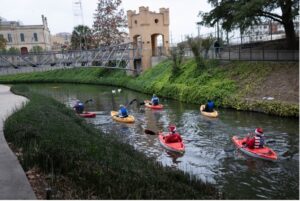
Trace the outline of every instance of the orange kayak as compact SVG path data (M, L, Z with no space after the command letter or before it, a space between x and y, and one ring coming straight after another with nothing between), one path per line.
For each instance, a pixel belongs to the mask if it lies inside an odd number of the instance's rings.
M145 107L147 107L153 109L163 109L163 105L161 104L155 105L149 104L152 102L149 100L145 100L144 103L145 103Z
M171 151L182 153L185 151L185 146L183 142L178 142L166 143L164 138L164 134L168 134L167 133L159 132L159 140L162 146L167 149Z
M113 120L124 123L133 123L135 122L135 118L131 115L127 115L129 116L124 118L118 116L118 111L111 111L111 115L113 119Z
M276 152L275 152L270 148L266 147L254 149L249 149L251 148L244 147L243 143L245 143L246 139L244 138L240 139L236 136L234 136L233 135L232 140L238 149L242 152L250 156L262 159L273 161L277 160L277 156Z
M214 112L206 112L204 111L205 105L201 105L200 107L200 111L202 115L209 117L218 117L218 112L215 110L212 111Z

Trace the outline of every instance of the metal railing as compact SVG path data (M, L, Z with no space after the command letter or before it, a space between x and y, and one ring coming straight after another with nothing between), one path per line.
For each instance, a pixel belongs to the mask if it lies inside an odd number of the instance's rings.
M207 52L203 51L201 53L202 57L206 59L230 60L253 61L289 61L298 62L299 60L299 50L286 50L274 49L276 50L262 48L262 49L251 48L243 49L239 47L214 48L212 47ZM193 57L193 54L190 48L185 48L185 52L184 56L187 57Z
M25 66L32 67L62 66L71 66L75 67L80 66L96 66L107 67L112 68L112 67L130 70L132 70L129 66L130 61L135 59L140 58L139 49L132 43L127 43L118 45L102 47L97 49L89 50L58 51L35 53L30 53L25 55L17 54L0 54L0 67L12 67L16 68Z

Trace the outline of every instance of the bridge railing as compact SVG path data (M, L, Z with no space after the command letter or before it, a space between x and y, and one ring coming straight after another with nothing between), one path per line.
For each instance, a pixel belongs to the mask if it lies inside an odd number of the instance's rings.
M93 65L105 67L124 67L124 63L129 64L130 60L136 59L141 57L140 49L136 48L136 46L132 43L126 43L118 45L101 47L96 49L88 50L81 50L59 51L55 51L35 53L31 53L23 55L21 54L0 54L0 67L5 67L10 66L14 67L29 66L33 67L42 66L91 66Z

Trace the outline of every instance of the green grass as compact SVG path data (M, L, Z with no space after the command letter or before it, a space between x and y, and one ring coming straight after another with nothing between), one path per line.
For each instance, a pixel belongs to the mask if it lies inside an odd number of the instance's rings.
M198 69L195 60L189 59L182 64L176 76L172 76L172 61L166 60L160 63L156 66L147 70L141 75L137 77L127 76L123 70L110 70L98 68L92 68L82 67L82 68L58 70L46 72L40 72L7 76L0 76L0 83L29 83L36 82L41 83L45 82L76 83L110 85L126 87L127 88L149 94L155 93L160 96L174 99L185 102L199 104L203 104L209 99L214 100L217 106L224 107L228 107L240 110L260 111L265 113L283 116L299 116L298 104L294 104L279 102L268 102L254 101L250 102L246 100L264 81L266 77L274 70L274 64L265 62L231 62L225 65L221 65L215 60L209 60L205 61L205 68ZM278 67L284 66L277 63Z
M29 103L19 111L16 112L5 121L4 131L7 141L11 143L19 150L21 149L23 154L19 158L22 165L25 170L34 167L38 167L47 174L54 174L56 179L64 177L71 182L72 190L64 193L76 194L72 199L90 199L94 196L98 199L217 199L218 195L217 190L211 185L202 183L189 175L177 170L163 166L152 159L146 158L143 154L136 151L129 145L121 142L112 134L108 136L103 134L80 118L70 109L53 99L30 91L27 87L20 85L15 85L12 89L13 92L27 97L30 99ZM60 186L69 185L65 184L61 180L59 185L54 181L51 186L61 191ZM55 198L58 199L64 199L63 194Z

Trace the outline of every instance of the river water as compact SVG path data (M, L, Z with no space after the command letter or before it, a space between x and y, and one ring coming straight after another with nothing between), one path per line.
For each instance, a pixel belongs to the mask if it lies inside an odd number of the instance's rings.
M258 113L237 111L226 109L218 109L220 116L215 119L202 116L199 111L199 105L182 103L182 102L161 98L164 109L160 111L145 108L135 102L128 107L129 113L137 119L134 124L115 123L110 116L110 110L117 110L120 104L126 104L136 98L141 102L152 96L121 88L119 93L117 87L111 87L91 85L59 84L33 84L29 86L34 90L53 97L69 106L73 105L76 99L85 100L92 99L93 101L86 104L86 111L97 111L97 117L86 120L108 135L118 135L137 150L144 153L148 157L153 157L164 165L177 168L196 176L203 181L215 184L224 194L227 199L299 199L299 119L293 118L285 118ZM248 133L253 132L256 127L262 127L270 147L277 153L279 158L276 162L266 161L249 157L236 150L231 140L232 136L236 135L242 137ZM185 153L181 155L168 152L160 145L157 136L144 134L144 129L159 130L167 131L167 126L171 123L175 124L185 143L186 147ZM112 94L112 90L117 91Z

